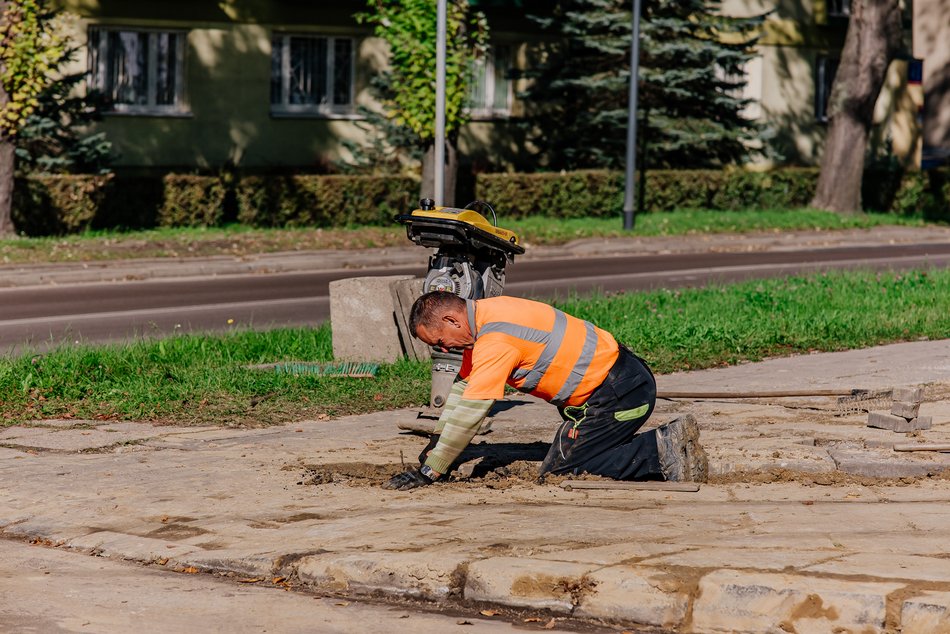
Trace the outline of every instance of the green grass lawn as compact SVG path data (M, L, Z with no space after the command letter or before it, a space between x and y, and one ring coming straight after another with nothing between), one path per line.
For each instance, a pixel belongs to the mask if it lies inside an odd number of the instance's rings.
M216 228L189 229L185 228L124 232L94 232L73 236L0 240L0 263L35 263L166 257L189 257L223 255L240 256L267 252L367 248L409 245L403 226L394 225L386 227L367 226L325 229L305 228L261 229L238 225ZM527 245L561 244L577 238L600 237L679 235L714 233L799 230L829 230L872 227L882 225L924 225L922 220L886 214L866 214L847 216L810 209L735 211L684 211L638 214L634 232L623 231L621 217L560 219L537 217L512 220L500 215L499 224L518 233Z
M8 423L54 417L163 421L187 424L260 425L423 404L428 401L429 373L425 363L405 362L384 366L375 380L284 375L244 369L244 365L288 360L323 361L331 360L331 332L326 326L316 329L286 329L267 332L238 332L213 336L183 335L164 340L105 346L64 345L44 355L0 359L0 419ZM704 368L797 353L851 349L898 341L946 338L950 332L950 270L895 273L845 272L740 283L735 285L566 299L558 305L569 312L599 324L647 359L657 372Z

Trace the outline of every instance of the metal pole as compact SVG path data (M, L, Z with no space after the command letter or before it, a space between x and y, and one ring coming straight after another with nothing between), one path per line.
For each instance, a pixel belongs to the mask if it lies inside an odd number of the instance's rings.
M436 87L434 157L434 200L436 206L443 206L444 196L445 156L445 109L446 87L446 0L438 0L437 7L437 40L436 63Z
M635 223L635 200L634 193L635 189L637 126L638 84L639 49L640 0L633 0L632 17L632 33L631 52L627 141L625 191L623 209L625 230L632 230Z

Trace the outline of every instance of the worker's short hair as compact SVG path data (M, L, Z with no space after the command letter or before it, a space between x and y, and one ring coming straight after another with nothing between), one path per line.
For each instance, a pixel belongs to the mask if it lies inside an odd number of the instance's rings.
M437 327L443 315L452 312L464 311L466 306L465 300L452 292L442 291L434 291L423 294L415 301L410 311L409 324L409 330L412 336L418 338L417 330L420 325L424 325L429 329Z

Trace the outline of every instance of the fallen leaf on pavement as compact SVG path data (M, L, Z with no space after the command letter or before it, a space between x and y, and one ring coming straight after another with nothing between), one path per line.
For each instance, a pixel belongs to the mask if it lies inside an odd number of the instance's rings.
M530 617L523 619L523 622L528 623L541 622L542 620L541 618L537 617Z
M277 584L283 582L286 578L282 576L277 576L272 579L272 584Z
M190 566L183 569L182 572L189 574L197 574L199 571L196 567Z
M162 557L155 562L163 566L167 564L168 560L168 558Z
M555 618L552 618L549 622L544 625L544 629L553 629L555 626L556 622Z
M473 624L469 621L465 620L459 620L461 621L457 621L457 625L471 625Z
M335 605L344 607L350 605L350 603L345 601L339 601L341 602L336 602Z
M239 583L257 583L264 580L260 577L255 577L253 578L247 578L237 579L236 581Z
M498 612L493 610L489 610L488 609L484 610L481 610L480 613L481 615L489 617L492 617L498 614Z

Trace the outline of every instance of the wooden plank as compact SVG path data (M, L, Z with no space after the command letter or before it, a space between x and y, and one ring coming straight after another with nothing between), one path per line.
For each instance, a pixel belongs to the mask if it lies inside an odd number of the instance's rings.
M893 449L896 451L909 452L927 451L942 452L950 452L950 443L937 443L933 444L918 443L914 444L902 444L894 445Z
M604 480L566 480L559 485L567 491L578 490L637 490L683 492L696 492L700 490L700 484L693 482L668 482L664 481L646 482L635 482Z

